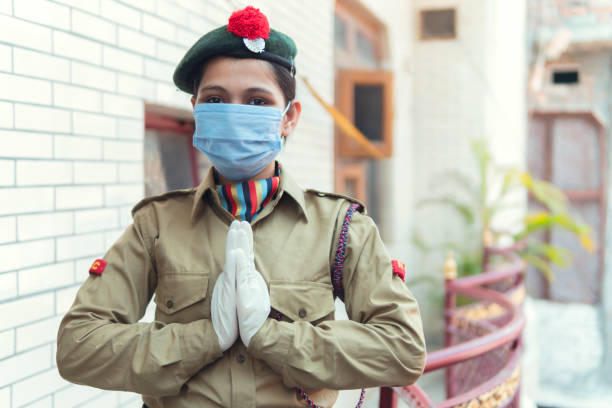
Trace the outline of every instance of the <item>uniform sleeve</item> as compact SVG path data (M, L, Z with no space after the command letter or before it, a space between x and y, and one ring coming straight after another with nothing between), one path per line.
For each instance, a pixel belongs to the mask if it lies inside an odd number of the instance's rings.
M222 355L217 338L210 320L199 320L183 324L139 323L156 288L156 274L150 255L154 234L143 209L134 214L134 222L113 245L104 256L107 265L100 276L90 275L78 292L75 301L60 324L57 342L57 366L62 377L72 382L104 389L130 391L151 396L177 395L186 381L202 368Z
M251 341L249 351L257 358L265 360L283 379L283 383L289 387L347 389L381 386L404 386L414 383L424 371L426 353L420 313L415 299L400 277L393 274L391 260L370 217L355 212L350 226L344 268L345 303L350 321L326 321L316 326L304 321L286 322L269 319Z

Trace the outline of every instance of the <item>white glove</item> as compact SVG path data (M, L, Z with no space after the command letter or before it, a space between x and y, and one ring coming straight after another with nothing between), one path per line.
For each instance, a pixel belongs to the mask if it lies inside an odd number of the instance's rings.
M244 248L234 250L236 265L236 282L237 286L236 293L236 304L240 336L244 345L248 347L252 338L263 325L268 317L270 312L270 299L267 285L259 272L255 270L252 231L249 223L243 222L241 225L241 229L246 232L247 240L248 245Z
M249 243L246 234L241 229L240 222L235 221L231 224L226 241L225 262L223 271L219 276L216 282L212 293L211 304L211 318L214 330L217 335L221 349L224 351L231 347L238 337L238 325L236 309L236 260L233 251L239 248L248 247Z

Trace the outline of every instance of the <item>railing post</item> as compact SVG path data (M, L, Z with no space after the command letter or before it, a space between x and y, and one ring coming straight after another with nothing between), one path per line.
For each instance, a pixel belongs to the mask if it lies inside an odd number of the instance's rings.
M483 231L482 237L483 259L482 257L481 268L482 268L481 273L485 273L487 271L487 267L490 259L490 253L489 248L493 245L494 237L492 232L489 227L485 227Z
M454 310L456 306L456 294L449 289L449 283L457 278L457 265L455 260L454 260L452 252L448 252L444 265L445 291L445 299L444 310L445 322L444 345L445 347L449 347L455 344L455 340L453 330L455 326ZM449 398L455 395L456 382L453 365L446 368L445 374L446 398Z
M379 408L397 408L398 396L391 387L381 387L380 390L379 404Z

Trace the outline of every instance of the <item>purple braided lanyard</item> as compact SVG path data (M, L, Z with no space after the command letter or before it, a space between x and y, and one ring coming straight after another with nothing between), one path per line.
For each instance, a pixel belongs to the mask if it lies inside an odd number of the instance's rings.
M348 231L352 217L355 211L362 207L358 204L352 204L347 211L342 226L336 251L332 276L333 294L344 301L344 291L342 282L343 274L343 267L348 237ZM301 387L297 387L297 390L299 397L306 401L308 406L314 408L321 408L320 406L313 402L305 391ZM357 402L356 408L362 408L365 398L366 389L362 388L358 404ZM281 320L282 314L276 310L274 316L276 320Z
M351 220L354 213L357 209L361 208L361 205L357 204L352 204L348 209L342 225L335 256L334 268L333 269L332 280L334 295L338 297L344 302L344 292L342 280L343 276L343 267L348 237L348 232Z

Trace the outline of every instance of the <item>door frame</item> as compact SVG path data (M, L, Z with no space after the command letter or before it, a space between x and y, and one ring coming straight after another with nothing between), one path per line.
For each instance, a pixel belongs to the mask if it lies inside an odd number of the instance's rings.
M597 275L600 284L598 287L598 301L601 301L602 295L602 286L605 268L605 243L607 219L606 215L607 211L607 168L608 164L607 151L607 129L603 122L591 111L576 111L572 112L562 111L529 111L529 120L538 119L545 121L545 139L544 158L546 165L544 172L544 177L546 181L552 181L552 141L553 137L552 133L554 120L560 118L577 118L584 119L592 123L596 127L599 140L600 160L599 169L601 182L599 189L594 191L576 190L563 190L569 200L581 201L584 200L599 200L600 204L599 212L601 223L600 233L597 237L597 255L599 259L599 269ZM546 282L544 289L546 298L550 300L550 286ZM550 243L550 232L546 231L546 240ZM530 193L529 198L533 198Z

